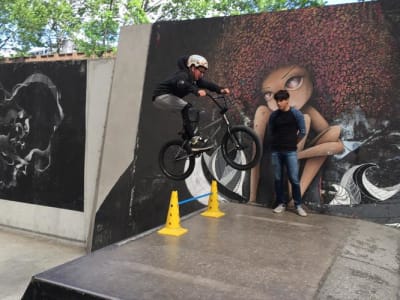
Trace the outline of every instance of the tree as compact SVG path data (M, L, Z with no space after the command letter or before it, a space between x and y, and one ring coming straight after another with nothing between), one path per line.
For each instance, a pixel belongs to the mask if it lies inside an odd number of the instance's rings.
M120 26L138 24L164 20L177 20L199 18L215 16L222 16L299 8L324 5L324 0L85 0L0 0L0 50L5 47L14 48L22 55L32 47L44 47L55 52L59 52L66 41L70 40L74 42L78 50L84 52L88 55L94 54L101 56L104 52L116 49Z
M76 16L71 3L67 0L2 0L0 5L1 11L0 15L1 25L1 40L0 49L8 46L16 50L21 54L26 53L31 47L43 47L55 52L59 52L64 42L72 37L81 21Z
M40 43L41 28L45 25L46 22L42 16L41 11L43 5L42 1L35 0L31 1L25 0L3 0L0 5L1 11L0 16L2 33L1 37L2 41L2 48L6 47L15 49L21 51L28 49L32 46Z
M73 1L63 0L47 0L45 8L42 12L43 17L47 21L44 27L42 28L41 41L46 48L54 50L59 53L66 42L74 39L75 34L80 29L81 19L77 14L79 7L74 8Z
M218 1L208 0L171 0L166 2L162 9L162 13L158 20L183 19L189 19L206 17L236 15L250 13L257 13L267 11L274 11L310 7L321 6L325 4L325 0L232 0L222 0Z
M0 1L0 33L1 31L0 40L0 49L2 49L7 46L8 43L12 44L14 34L14 30L13 25L10 21L10 0L3 0L5 1Z
M101 55L115 44L117 38L120 19L119 12L120 1L116 0L88 0L84 6L84 13L82 19L82 24L80 33L82 37L75 40L79 49L87 54L91 54L96 53L101 56Z

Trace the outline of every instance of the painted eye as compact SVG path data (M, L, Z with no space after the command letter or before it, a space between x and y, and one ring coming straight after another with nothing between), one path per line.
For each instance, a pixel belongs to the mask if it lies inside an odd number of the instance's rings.
M294 90L300 88L303 82L303 76L294 76L292 77L291 77L286 81L285 88L288 90Z
M273 93L269 91L268 91L264 93L264 99L267 101L269 101L273 99Z

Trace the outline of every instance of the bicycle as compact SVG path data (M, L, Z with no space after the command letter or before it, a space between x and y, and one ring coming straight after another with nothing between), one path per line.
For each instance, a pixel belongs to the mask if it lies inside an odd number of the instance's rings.
M227 115L228 108L226 95L222 95L214 96L208 93L206 94L218 108L221 116L198 130L203 133L211 128L215 127L208 139L214 142L214 148L220 146L223 158L233 168L239 170L247 170L255 166L260 161L262 150L261 142L255 132L249 127L242 125L231 125ZM187 138L183 132L180 132L181 138L172 140L164 144L160 150L159 155L159 165L163 173L169 178L175 180L183 180L190 176L195 166L195 158L200 156L205 152L211 151L210 149L194 152L192 151L190 139ZM218 141L218 134L223 127L225 128L222 139ZM224 103L223 105L217 101L222 99Z

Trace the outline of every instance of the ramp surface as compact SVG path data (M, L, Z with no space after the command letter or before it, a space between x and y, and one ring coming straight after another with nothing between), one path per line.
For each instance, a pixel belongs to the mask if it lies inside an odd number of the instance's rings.
M182 227L187 228L188 233L179 237L159 235L155 232L107 247L68 263L34 276L23 299L40 299L41 294L71 297L75 299L261 299L394 299L399 296L399 249L400 235L398 230L369 222L344 218L311 214L306 218L299 217L294 212L288 211L281 215L274 214L270 209L246 205L229 203L220 205L220 209L227 214L218 219L204 217L198 214L181 221Z

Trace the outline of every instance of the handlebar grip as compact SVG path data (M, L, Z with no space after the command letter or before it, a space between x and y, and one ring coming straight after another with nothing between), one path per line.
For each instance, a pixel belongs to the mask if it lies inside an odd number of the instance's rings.
M223 99L227 96L224 94L218 94L214 95L208 92L206 92L206 96L207 96L215 100L219 99Z

